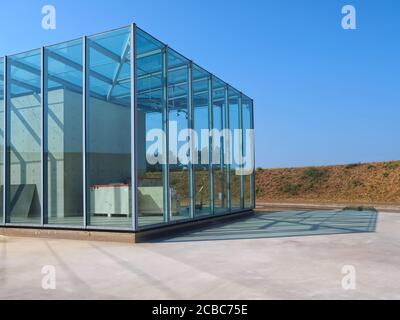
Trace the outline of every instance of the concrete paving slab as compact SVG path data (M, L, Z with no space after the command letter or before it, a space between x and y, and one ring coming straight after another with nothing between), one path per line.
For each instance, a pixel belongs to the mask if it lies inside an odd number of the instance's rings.
M374 228L366 232L351 232L343 234L319 234L305 236L301 234L291 236L248 238L238 236L234 239L206 239L196 240L200 235L193 234L194 239L189 238L178 241L172 238L145 244L128 244L85 241L0 237L0 299L303 299L400 299L400 215L395 213L378 213ZM342 270L344 266L354 266L356 273L356 290L344 290L342 286L343 277ZM56 290L44 290L42 284L47 282L49 273L41 274L45 266L55 267ZM304 214L312 225L319 218L309 213ZM334 223L344 224L342 217ZM290 224L296 223L292 215ZM230 228L224 224L225 232Z

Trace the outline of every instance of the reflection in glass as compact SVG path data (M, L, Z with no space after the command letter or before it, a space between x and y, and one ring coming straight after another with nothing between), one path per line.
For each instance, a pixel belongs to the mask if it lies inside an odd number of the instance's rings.
M188 132L185 137L185 132L189 127L189 109L188 92L189 88L188 79L188 61L172 50L168 48L168 101L169 123L169 162L170 204L170 220L186 219L190 218L190 183L189 164L182 159L190 156L189 151L179 154L180 151L183 150L184 146L189 144Z
M227 178L226 180L227 167L224 155L225 142L223 136L223 131L226 127L225 114L226 110L225 93L225 84L221 81L213 77L213 129L217 130L220 134L214 135L213 142L213 162L214 184L214 211L216 214L221 213L225 213L229 211L227 200Z
M195 217L203 216L211 214L210 176L209 155L209 138L207 134L204 138L201 130L209 130L209 74L198 67L194 65L193 72L193 92L194 114L194 129L198 137L197 156L197 162L194 166L195 199Z
M82 122L83 100L82 92L83 74L83 56L82 39L46 48L45 55L47 70L47 85L45 115L47 155L47 224L70 225L83 225L83 192L82 183L83 179L82 140Z
M132 227L131 197L131 93L131 63L130 59L131 45L131 28L125 28L93 36L87 39L88 65L89 72L88 83L87 112L87 158L88 178L87 203L89 211L89 222L91 226L116 227L128 228Z
M248 135L247 130L251 129L251 105L252 103L250 99L243 95L242 105L243 119L243 131L244 139L243 137L244 157L246 159L252 159L250 155L246 154L248 148L248 144L252 142L248 140ZM253 208L253 196L252 191L253 193L252 182L252 173L248 172L244 177L244 203L245 209ZM248 163L243 163L246 169L250 168L252 164Z
M231 158L230 173L230 179L231 187L230 185L231 197L231 207L232 211L236 211L241 209L241 180L240 175L237 175L237 170L239 167L239 163L240 159L238 156L241 152L240 144L240 140L237 138L235 140L235 135L238 136L239 131L240 127L240 116L239 99L240 93L233 88L229 87L228 93L229 99L229 121L231 136L231 141L230 154Z
M164 101L164 94L165 94L163 77L164 78L163 66L163 57L165 53L162 44L141 30L137 28L136 35L136 87L137 88L136 132L135 143L136 143L137 170L138 170L138 222L140 227L164 223L165 220L164 212L164 167L162 162L148 161L147 158L164 159L163 151L165 149L165 138L160 141L147 141L146 136L151 130L162 130L164 127L165 116L166 116L166 101ZM151 151L151 145L153 145L155 142L159 142L161 147L159 149Z
M8 197L9 201L8 206L9 222L17 224L41 224L41 205L40 201L41 183L41 50L35 50L29 52L12 56L8 60L9 64L8 77L9 87L8 98L8 106L9 112L7 121L9 133L8 146L8 155L10 163L8 170L10 179L9 184Z

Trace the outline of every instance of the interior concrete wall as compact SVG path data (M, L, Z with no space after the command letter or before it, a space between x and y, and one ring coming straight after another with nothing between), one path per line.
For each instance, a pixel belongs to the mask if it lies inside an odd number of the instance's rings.
M49 152L48 163L48 208L49 216L55 217L82 216L82 202L83 192L82 183L83 179L82 136L82 95L66 90L61 89L48 92L48 108L49 112L48 121L48 148Z
M66 90L61 89L50 91L48 96L49 106L48 128L49 132L48 141L49 158L48 163L48 205L49 215L53 217L80 216L82 209L82 119L82 94ZM131 153L130 108L97 99L91 97L88 113L88 163L89 185L119 183L129 183L131 178ZM34 185L37 193L34 202L35 208L40 208L39 198L41 182L41 112L39 96L31 95L11 99L12 121L10 136L12 145L10 160L11 185Z
M131 128L130 124L131 120L131 111L130 107L123 106L100 100L95 98L91 98L89 104L88 112L87 116L88 120L88 163L89 185L99 185L115 183L130 183L131 179Z
M16 201L23 190L24 187L28 185L33 186L34 191L32 204L28 214L30 217L40 215L40 174L41 170L40 166L41 156L40 150L41 146L41 123L40 96L36 95L29 95L11 99L10 104L10 116L11 120L10 129L10 142L11 146L10 161L10 184L15 187L10 188L10 196L11 204L10 208L12 217L17 216L27 216L27 209L22 210L20 206L21 202Z

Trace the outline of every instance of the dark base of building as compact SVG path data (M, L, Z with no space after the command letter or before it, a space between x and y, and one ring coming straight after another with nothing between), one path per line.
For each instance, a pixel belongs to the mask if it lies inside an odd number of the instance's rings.
M86 230L55 228L44 228L5 226L0 226L0 236L21 237L52 239L77 240L90 241L100 241L126 243L138 243L149 242L156 239L173 235L205 227L217 222L230 221L242 218L254 212L250 210L236 213L218 216L214 216L200 220L187 222L164 226L152 229L134 232L135 231L97 230Z

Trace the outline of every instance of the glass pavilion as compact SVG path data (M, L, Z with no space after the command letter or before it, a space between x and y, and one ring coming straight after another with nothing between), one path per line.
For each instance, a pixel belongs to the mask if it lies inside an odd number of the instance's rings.
M247 142L245 132L238 147L231 141L223 138L217 140L207 137L207 146L197 154L207 153L209 160L216 151L220 161L212 164L172 162L167 160L172 156L171 146L183 144L168 133L162 141L165 149L166 164L150 164L147 158L149 143L145 134L152 129L161 129L170 134L170 124L173 120L179 130L192 128L196 133L203 129L254 129L253 100L195 64L134 25L27 52L0 58L0 141L1 163L0 227L67 228L109 230L141 230L251 210L255 207L254 170L246 175L236 175L237 165L224 161L225 150L229 148L232 155L237 147L245 151Z

